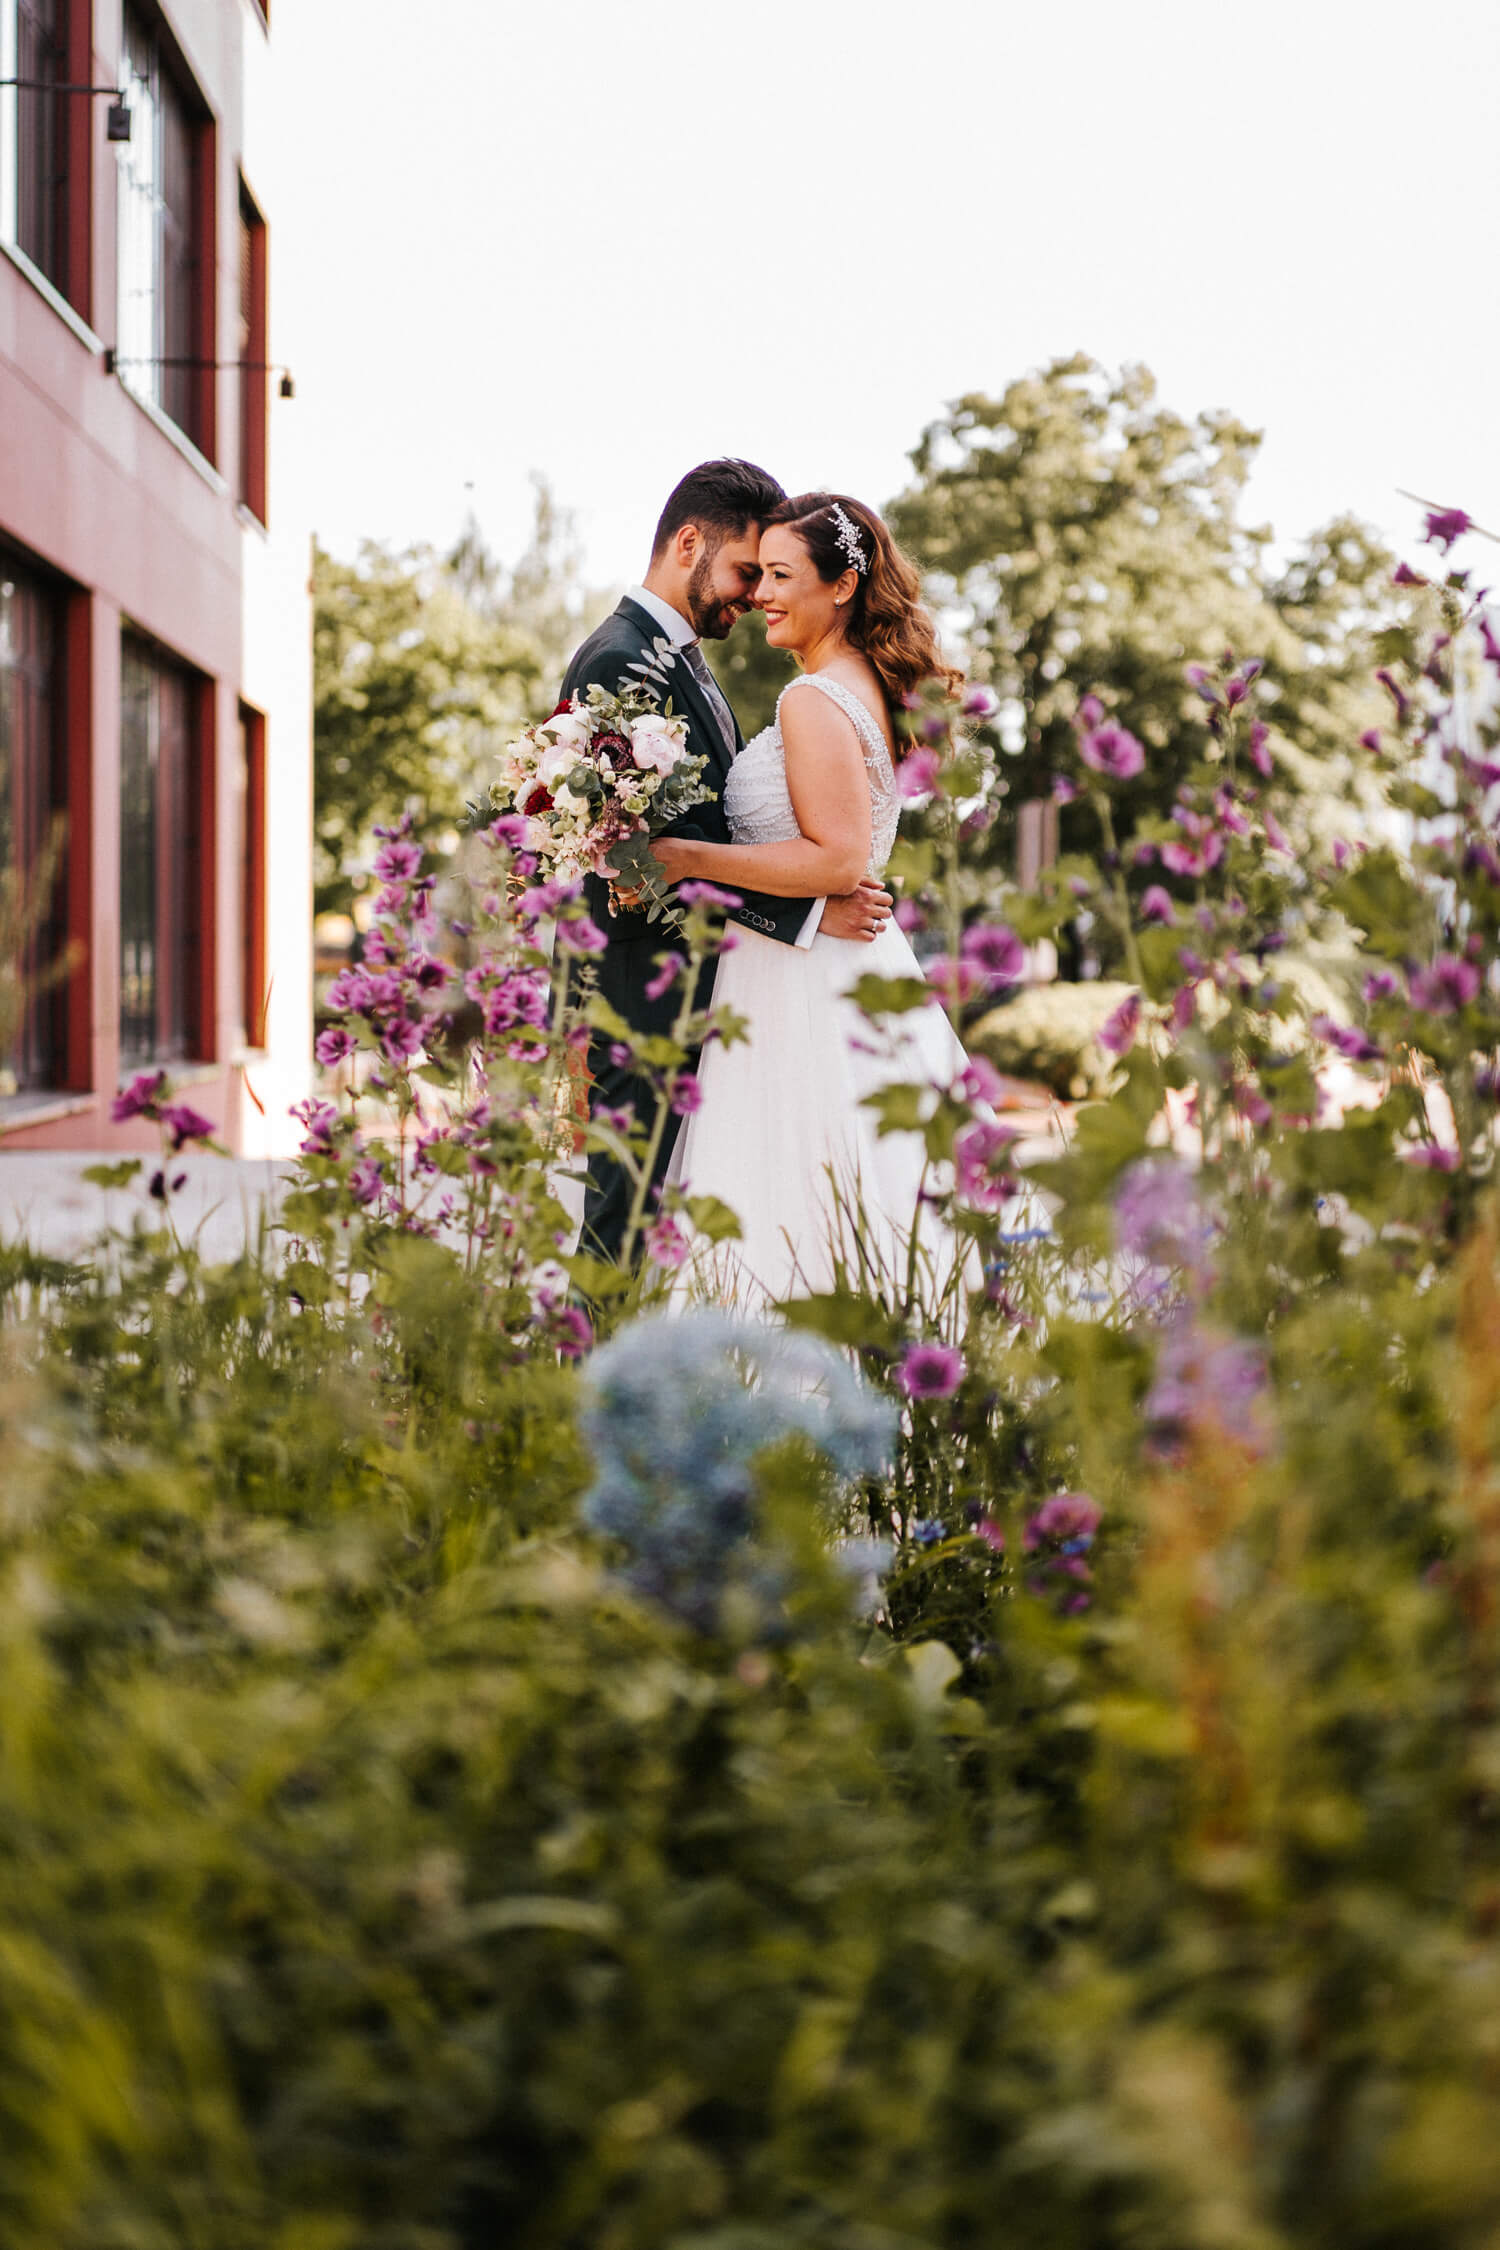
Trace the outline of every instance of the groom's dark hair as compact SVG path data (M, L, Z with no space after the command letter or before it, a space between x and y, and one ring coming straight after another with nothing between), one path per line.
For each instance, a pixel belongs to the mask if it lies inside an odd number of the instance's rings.
M653 561L683 525L694 521L707 532L711 552L727 537L740 537L751 523L759 524L787 498L782 486L765 471L741 458L723 458L700 464L681 479L669 497L657 525L652 550Z

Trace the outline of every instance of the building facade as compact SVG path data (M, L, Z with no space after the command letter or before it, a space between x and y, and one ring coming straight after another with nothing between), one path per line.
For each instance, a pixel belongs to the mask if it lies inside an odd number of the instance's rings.
M309 530L298 509L296 406L275 316L273 245L278 214L274 0L0 0L0 869L12 957L1 961L0 1148L103 1148L141 1144L147 1129L109 1123L111 1097L134 1072L163 1064L236 1151L278 1154L290 1144L289 1105L308 1089L311 1045L311 730Z

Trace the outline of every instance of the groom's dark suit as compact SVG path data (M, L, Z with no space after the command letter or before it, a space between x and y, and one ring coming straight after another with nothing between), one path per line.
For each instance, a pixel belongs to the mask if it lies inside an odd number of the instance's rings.
M672 948L672 932L660 921L652 926L644 913L624 910L610 916L606 880L590 875L585 884L589 913L610 942L596 965L599 992L639 1035L670 1033L682 1000L676 987L653 1001L645 992L658 954ZM688 724L689 750L708 759L702 780L717 793L673 826L671 834L726 843L731 840L722 799L732 757L711 702L680 652L664 672L666 685L657 691ZM641 679L630 667L652 656L654 643L666 637L659 622L627 596L577 650L566 673L561 694L572 698L594 683L613 693ZM610 1260L618 1255L633 1193L627 1175L609 1155L597 1150L590 1155L582 1247ZM629 1070L610 1060L611 1040L596 1033L590 1042L591 1107L631 1105L648 1125L654 1113L654 1093ZM744 903L727 918L784 942L795 943L813 902L738 891ZM658 1183L665 1172L676 1133L671 1129L664 1136L653 1178ZM710 959L700 982L698 1005L707 1004L714 964ZM734 727L735 752L743 745L737 721Z

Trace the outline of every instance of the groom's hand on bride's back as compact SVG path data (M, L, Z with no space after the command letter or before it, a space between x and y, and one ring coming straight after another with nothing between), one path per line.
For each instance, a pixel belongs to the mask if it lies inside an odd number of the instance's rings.
M850 893L827 898L818 928L820 934L836 938L872 942L890 918L893 906L892 895L876 882L865 880Z

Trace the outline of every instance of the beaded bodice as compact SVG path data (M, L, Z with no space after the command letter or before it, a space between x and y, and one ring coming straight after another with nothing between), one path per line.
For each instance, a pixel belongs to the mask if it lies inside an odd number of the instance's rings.
M821 673L807 673L790 682L778 699L776 721L751 739L732 763L725 788L724 805L734 844L754 844L794 841L801 833L788 787L779 717L783 697L806 684L831 698L852 722L860 739L870 791L872 840L868 874L877 880L883 873L896 837L900 805L891 755L878 722L853 690Z

